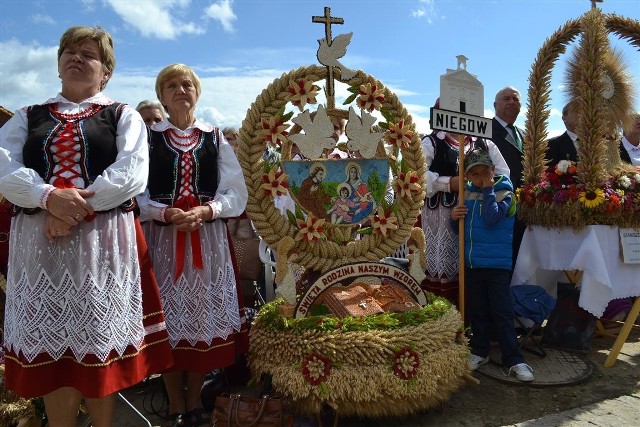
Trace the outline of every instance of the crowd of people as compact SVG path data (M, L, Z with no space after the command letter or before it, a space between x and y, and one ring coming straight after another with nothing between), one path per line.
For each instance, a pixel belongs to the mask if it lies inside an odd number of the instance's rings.
M135 108L112 100L103 92L116 66L111 35L98 27L71 27L61 37L58 52L58 71L61 81L60 93L40 104L22 108L0 129L0 191L15 207L10 233L4 337L5 387L27 398L43 396L50 427L73 425L83 399L95 427L111 426L116 392L142 381L152 373L162 373L169 400L167 426L207 426L208 419L199 395L207 372L232 365L248 347L243 298L237 283L238 273L224 219L242 215L248 198L242 171L235 154L239 136L237 128L219 129L197 119L194 114L201 91L200 79L189 65L171 64L158 73L155 86L157 101L143 101ZM427 288L458 301L458 221L475 221L476 227L465 227L465 243L474 250L465 253L471 343L470 370L488 362L489 340L497 334L504 366L521 381L533 381L533 374L518 351L508 287L525 225L516 218L514 192L522 185L523 131L513 125L522 109L520 92L507 86L495 96L492 140L465 138L436 129L421 141L426 158L427 196L420 220L427 242ZM325 171L319 161L302 184L300 202L307 210L334 223L358 223L371 214L375 206L357 163L349 162L337 197L332 199L321 186ZM577 161L575 105L570 102L562 112L568 132L549 142L549 159ZM638 115L621 140L621 159L640 166L640 119ZM465 188L458 187L458 150L469 151L462 166L468 182ZM344 130L344 120L334 120L336 143ZM345 158L338 149L327 158ZM463 191L465 204L457 203Z

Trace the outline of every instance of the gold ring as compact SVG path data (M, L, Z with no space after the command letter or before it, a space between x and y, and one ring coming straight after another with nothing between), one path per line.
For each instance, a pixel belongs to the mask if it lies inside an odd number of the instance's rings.
M78 221L80 221L82 217L82 215L78 213L77 215L76 213L75 219Z

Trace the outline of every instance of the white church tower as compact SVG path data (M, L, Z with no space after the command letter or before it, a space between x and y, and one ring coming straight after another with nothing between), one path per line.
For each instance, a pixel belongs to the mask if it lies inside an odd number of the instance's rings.
M477 78L477 76L472 74L467 71L467 57L463 55L457 55L457 70L447 69L445 74L440 77L440 108L446 110L464 113L476 116L484 116L484 88L481 82Z

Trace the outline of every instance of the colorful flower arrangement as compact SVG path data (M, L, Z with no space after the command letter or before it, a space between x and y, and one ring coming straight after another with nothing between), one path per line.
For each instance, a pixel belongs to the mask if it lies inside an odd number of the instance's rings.
M624 227L640 227L640 167L630 168L621 168L604 180L600 186L590 186L578 180L578 168L575 162L563 160L554 165L550 165L542 174L540 181L534 184L526 184L517 192L520 205L519 214L522 219L529 224L557 227L570 225L576 228L595 224L614 225Z

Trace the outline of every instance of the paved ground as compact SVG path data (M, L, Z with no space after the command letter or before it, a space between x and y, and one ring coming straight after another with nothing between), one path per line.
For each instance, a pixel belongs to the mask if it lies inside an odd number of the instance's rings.
M573 371L574 377L583 372L584 366L593 365L593 374L583 381L559 386L527 385L516 382L512 383L482 374L475 374L481 381L480 385L469 385L455 393L443 407L400 420L374 420L340 419L339 427L477 427L519 426L623 427L640 426L640 330L635 328L623 348L616 364L610 368L602 367L612 340L600 337L594 339L593 350L581 359L589 362ZM152 382L126 390L123 394L149 419L149 425L122 402L118 401L114 426L125 427L162 426L162 417L148 413L154 410L161 413L162 399L162 390L159 382ZM550 359L540 363L541 368L551 371L557 367L552 360L562 360L562 356L554 359L553 354ZM297 422L296 427L313 427L313 422ZM533 362L538 362L530 355L525 356Z
M627 395L614 399L605 400L598 403L554 414L516 424L508 425L516 427L576 427L580 426L601 427L617 427L636 426L640 425L640 391L629 395Z

